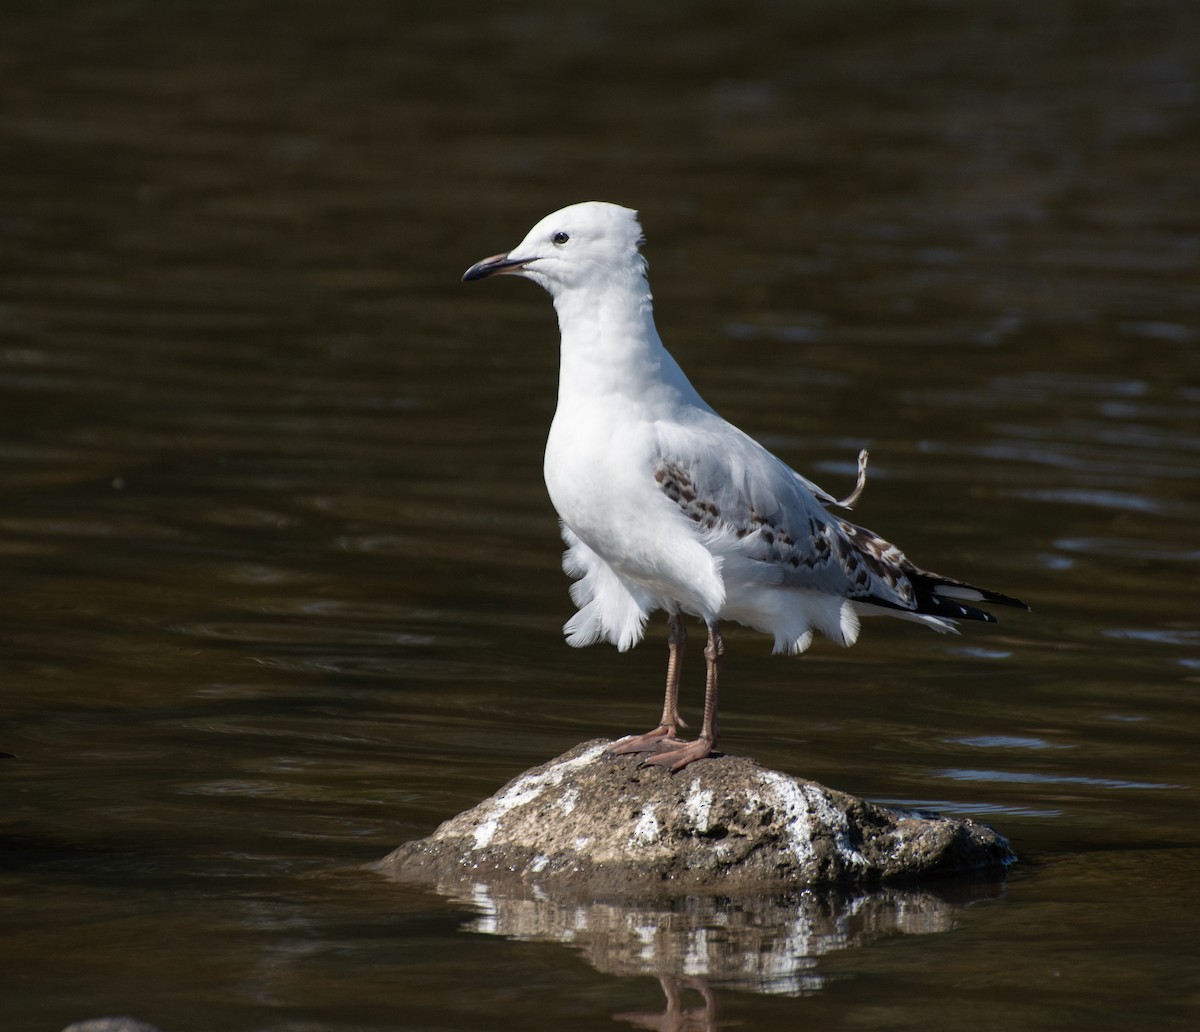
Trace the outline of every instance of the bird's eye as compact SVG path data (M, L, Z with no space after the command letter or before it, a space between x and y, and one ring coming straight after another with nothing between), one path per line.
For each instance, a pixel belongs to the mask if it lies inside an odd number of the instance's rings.
M561 246L566 244L570 238L566 232L558 231L552 235L552 242L556 245Z

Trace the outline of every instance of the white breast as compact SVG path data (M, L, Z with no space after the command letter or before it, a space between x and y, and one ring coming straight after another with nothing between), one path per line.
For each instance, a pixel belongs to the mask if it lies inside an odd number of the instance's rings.
M565 526L626 585L650 596L655 608L678 604L696 615L717 615L726 595L718 561L702 544L695 525L661 492L652 475L659 448L654 423L641 419L633 411L608 399L602 405L579 401L564 414L561 404L550 431L545 457L544 474L550 498Z

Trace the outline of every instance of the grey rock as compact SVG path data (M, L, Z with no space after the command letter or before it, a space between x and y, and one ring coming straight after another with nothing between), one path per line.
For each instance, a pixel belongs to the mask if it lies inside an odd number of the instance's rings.
M776 894L824 885L868 884L1005 867L1015 859L1007 841L992 829L972 821L888 809L812 782L770 770L745 757L721 756L698 762L673 775L659 767L639 767L638 757L608 754L609 741L585 742L557 758L517 776L492 797L442 824L430 837L404 844L374 866L391 877L434 885L444 892L449 885L504 884L594 900L705 894L738 895Z

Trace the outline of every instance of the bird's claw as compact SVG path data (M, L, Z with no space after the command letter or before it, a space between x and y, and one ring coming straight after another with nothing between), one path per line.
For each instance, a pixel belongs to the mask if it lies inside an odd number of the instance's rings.
M677 730L666 725L661 726L649 732L633 736L627 736L613 743L607 751L612 755L624 755L642 753L653 753L666 749L671 749L682 740L676 738Z
M655 766L667 767L671 773L677 772L697 760L703 759L712 755L714 744L711 740L700 738L690 742L675 740L677 747L660 749L645 757L638 767Z

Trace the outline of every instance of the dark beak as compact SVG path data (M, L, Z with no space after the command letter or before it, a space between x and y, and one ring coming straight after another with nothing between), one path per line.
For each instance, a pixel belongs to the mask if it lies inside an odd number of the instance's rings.
M520 272L531 259L512 258L507 254L500 254L485 259L473 265L463 274L462 281L467 282L476 280L499 274Z

